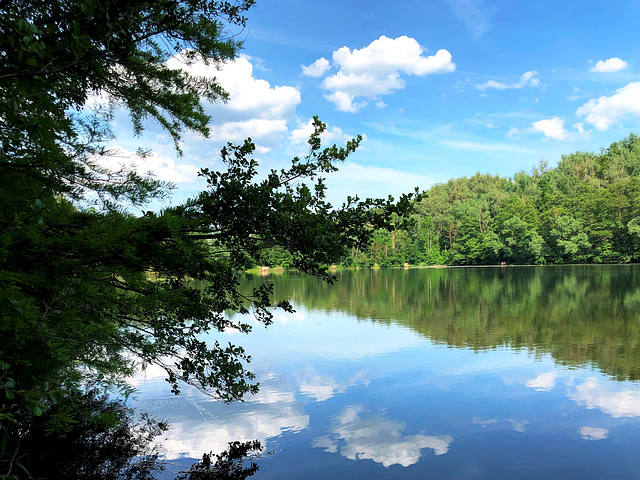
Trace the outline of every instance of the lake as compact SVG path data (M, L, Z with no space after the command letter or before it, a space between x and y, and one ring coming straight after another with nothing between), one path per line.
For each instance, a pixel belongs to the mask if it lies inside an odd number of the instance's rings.
M133 404L173 424L164 445L169 462L189 465L205 452L225 450L229 441L259 439L266 448L255 479L375 479L380 478L427 479L569 479L640 478L640 383L640 266L566 266L558 267L504 267L386 270L337 272L338 281L333 287L292 272L264 277L246 275L246 284L273 281L276 299L290 299L297 313L277 312L271 327L256 326L251 334L217 335L219 339L241 345L253 356L251 367L261 385L261 392L242 403L225 405L186 387L180 397L173 396L159 372L150 368L136 381L139 391Z

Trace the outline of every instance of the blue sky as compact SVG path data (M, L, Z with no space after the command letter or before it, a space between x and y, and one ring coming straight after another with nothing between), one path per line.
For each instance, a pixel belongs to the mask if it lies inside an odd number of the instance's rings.
M222 168L216 154L222 144L251 136L259 147L256 156L265 168L282 168L293 155L304 153L310 118L315 115L328 124L327 143L341 143L359 133L366 137L360 149L328 180L330 201L339 205L346 195L387 196L478 172L510 176L521 170L529 171L543 159L553 167L564 153L599 150L635 131L640 134L640 49L639 35L640 1L535 1L449 0L396 2L259 0L248 14L248 27L237 35L245 40L241 58L216 71L194 66L194 73L216 76L232 96L228 105L206 105L212 117L213 137L205 142L191 135L184 136L184 156L177 159L168 138L153 124L142 138L132 138L125 114L116 116L116 143L124 155L142 145L156 153L143 167L177 184L174 203L202 188L194 176L200 167Z

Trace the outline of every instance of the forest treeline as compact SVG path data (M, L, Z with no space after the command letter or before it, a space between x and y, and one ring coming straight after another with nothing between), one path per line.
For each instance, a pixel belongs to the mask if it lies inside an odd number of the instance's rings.
M528 173L523 170L508 178L478 173L470 178L464 177L435 185L427 191L427 196L416 204L412 223L407 227L377 232L366 250L354 249L342 262L343 266L358 267L417 265L449 264L454 265L513 264L600 263L621 263L638 262L640 256L640 137L632 134L597 153L577 152L563 156L556 168L550 168L543 160ZM255 259L257 265L288 267L290 259L283 251L271 249Z

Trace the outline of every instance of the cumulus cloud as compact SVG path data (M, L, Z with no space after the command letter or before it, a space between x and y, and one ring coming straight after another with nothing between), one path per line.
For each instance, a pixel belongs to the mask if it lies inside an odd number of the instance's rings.
M253 78L253 66L248 58L242 56L218 66L214 65L206 65L202 61L187 65L180 60L180 55L171 58L166 64L171 68L180 68L194 75L209 78L216 78L222 87L229 93L230 99L226 104L212 104L213 107L219 107L232 112L241 112L257 118L279 118L293 115L295 107L300 103L300 91L292 86L278 86L272 87L266 80Z
M338 91L331 94L324 94L324 98L328 100L335 105L338 110L350 113L356 113L367 105L366 101L355 102L355 94L351 94L346 92Z
M422 56L423 50L415 39L405 36L392 39L382 35L380 38L372 42L366 48L351 50L347 47L343 47L333 53L333 58L344 74L349 73L365 75L369 73L378 74L395 74L399 71L420 76L437 73L448 73L455 70L455 64L451 64L451 54L445 50L440 50L434 55L427 57Z
M325 98L335 104L339 110L354 113L367 105L367 101L363 99L379 101L378 96L389 94L396 90L404 88L405 83L400 74L423 76L430 74L447 73L454 71L456 67L449 52L443 49L430 56L423 56L424 50L415 39L405 36L394 39L382 36L365 47L352 50L345 46L333 52L333 62L339 69L337 73L324 79L322 87L332 93L325 94ZM328 65L320 59L308 67L315 73Z
M606 439L608 435L609 431L607 429L592 427L585 426L580 428L579 431L580 434L584 440L589 440L593 441Z
M550 119L546 119L535 122L532 123L532 130L535 132L543 133L547 138L551 138L555 139L562 140L566 139L568 132L565 128L564 124L564 120L559 117L555 117Z
M283 134L288 131L286 119L270 119L254 118L243 121L226 122L220 125L215 125L211 127L211 138L225 141L238 142L250 137L255 141L261 141L277 134ZM270 150L270 147L263 146L262 153Z
M633 82L617 90L615 94L609 97L603 96L597 99L592 99L576 110L576 113L580 116L585 116L587 122L593 124L597 130L606 130L614 123L620 122L625 117L631 115L640 116L640 82Z
M297 128L291 131L288 140L288 153L295 155L303 155L307 153L309 148L308 141L312 133L314 132L313 119L309 119L308 121L304 122L299 121ZM323 145L336 144L343 144L355 137L345 134L339 127L328 127L326 131L320 137L322 141Z
M590 72L609 73L616 72L624 69L628 66L627 62L617 57L613 57L604 61L600 60L590 69Z
M142 175L150 174L159 180L175 183L187 183L197 181L200 168L195 166L183 163L178 163L174 158L159 154L155 152L142 156L119 146L114 146L109 149L109 154L95 158L96 162L101 166L109 169L113 171L122 169L127 170L132 170Z
M521 75L518 81L513 83L498 82L493 80L488 81L480 84L476 84L476 88L481 91L484 91L488 89L504 90L511 89L521 89L525 87L541 87L542 85L541 81L536 77L538 73L537 71L528 71Z
M253 65L247 57L242 56L221 65L207 65L202 61L197 61L190 65L185 64L181 53L168 60L167 65L171 68L182 69L193 75L208 78L215 78L229 95L229 101L225 103L217 103L205 102L205 110L212 118L214 125L211 132L211 140L221 142L241 140L249 137L264 150L279 145L287 129L286 123L296 118L295 109L301 101L300 90L291 86L273 86L267 81L255 78Z
M339 451L341 455L351 460L361 460L368 459L387 467L397 464L406 467L417 463L421 456L421 450L427 448L432 450L436 456L446 454L453 440L450 435L435 436L417 435L403 435L404 425L399 422L388 420L379 415L367 415L364 409L360 406L352 406L346 408L342 413L334 417L334 425L331 430L331 435L316 438L313 443L314 447L323 448L326 452L335 453Z
M328 60L322 57L311 64L307 66L302 66L302 71L303 75L313 77L320 77L330 69L330 64Z
M585 130L583 123L577 123L573 125L573 131L566 129L564 120L559 117L552 117L554 118L540 120L532 123L528 128L520 128L514 127L510 128L506 135L507 138L517 138L529 133L542 133L546 139L564 140L571 141L577 140L590 132Z

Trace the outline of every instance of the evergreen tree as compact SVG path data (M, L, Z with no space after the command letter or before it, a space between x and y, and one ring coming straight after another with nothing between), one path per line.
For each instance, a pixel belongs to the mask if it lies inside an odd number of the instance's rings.
M242 28L253 0L118 1L114 0L0 1L0 252L0 424L1 428L0 474L29 476L29 459L35 461L34 452L25 451L37 423L54 438L87 419L79 409L55 407L90 389L124 388L137 363L162 365L174 392L179 392L181 382L192 384L221 400L232 401L258 389L246 367L250 357L241 347L203 341L204 333L234 329L247 333L251 328L246 322L229 320L224 311L253 312L262 323L270 324L272 304L268 285L244 296L238 289L238 273L263 248L282 248L291 258L291 266L331 282L325 266L366 245L374 229L389 226L393 214L406 212L411 207L410 196L397 202L350 199L342 209L333 209L324 199L323 172L330 172L358 146L359 138L342 147L322 148L319 137L326 127L316 119L308 157L293 159L291 167L259 179L251 141L222 149L225 171L202 171L209 188L183 205L135 217L127 207L142 207L151 199L166 196L171 185L129 171L104 168L110 132L111 110L88 113L87 103L91 95L107 96L112 106L129 110L134 134L142 132L145 119L152 119L164 127L177 145L185 129L207 136L210 122L201 105L201 100L224 101L228 96L215 80L199 78L167 66L167 59L179 54L183 62L221 62L235 58L240 46L227 29ZM22 458L22 470L16 467L16 458ZM47 413L45 423L33 421ZM310 186L296 182L308 178Z

